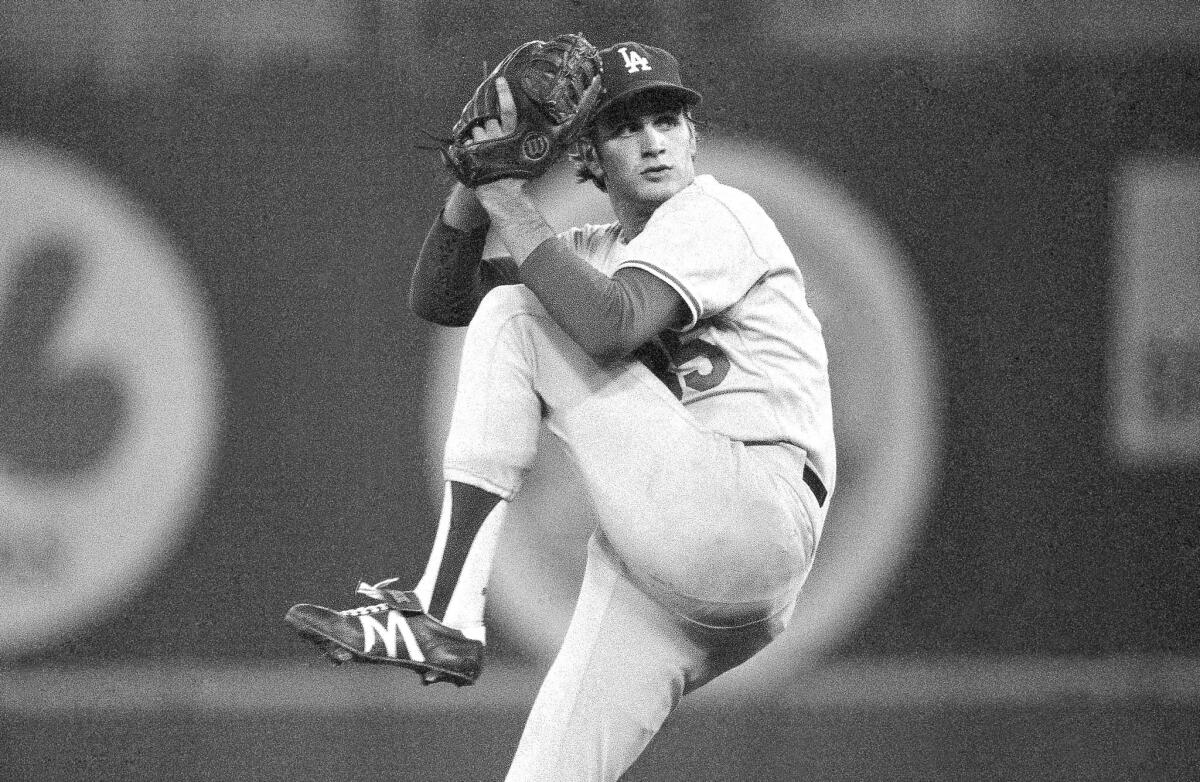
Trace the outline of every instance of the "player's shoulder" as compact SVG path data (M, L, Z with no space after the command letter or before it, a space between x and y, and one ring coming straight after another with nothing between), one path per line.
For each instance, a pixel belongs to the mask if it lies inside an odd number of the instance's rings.
M737 188L718 181L713 175L701 174L695 177L690 188L699 199L711 199L725 205L757 207L757 202L747 193Z
M766 217L765 212L753 197L740 189L721 183L712 176L705 174L696 176L691 184L682 190L664 204L668 208L663 212L679 214L685 213L705 219L721 221L732 219L748 223L752 223Z
M732 213L735 217L748 223L770 219L763 208L753 196L743 190L720 182L708 175L702 175L697 177L700 192Z
M693 218L716 230L738 230L745 235L758 254L765 256L776 253L782 240L773 221L753 196L740 189L720 182L710 175L697 175L690 186L679 192L673 200L679 199L676 208L683 211L691 212Z

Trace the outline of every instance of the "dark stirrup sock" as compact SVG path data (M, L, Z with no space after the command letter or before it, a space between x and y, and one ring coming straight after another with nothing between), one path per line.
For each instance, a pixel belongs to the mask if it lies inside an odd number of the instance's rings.
M473 541L488 516L500 500L498 496L472 485L451 481L449 485L451 509L445 547L428 610L431 615L440 618L444 615L462 571Z

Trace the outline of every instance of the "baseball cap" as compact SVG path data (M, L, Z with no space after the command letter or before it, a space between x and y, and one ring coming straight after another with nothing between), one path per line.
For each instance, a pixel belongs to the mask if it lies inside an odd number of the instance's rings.
M597 109L597 113L635 94L653 89L666 91L678 95L687 105L694 106L701 102L702 96L694 90L683 86L681 79L679 61L665 50L635 42L623 42L599 51L602 63L601 82L603 89Z

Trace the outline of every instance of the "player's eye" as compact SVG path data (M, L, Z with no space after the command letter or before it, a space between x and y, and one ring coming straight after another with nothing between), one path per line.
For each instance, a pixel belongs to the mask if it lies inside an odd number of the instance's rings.
M668 130L677 126L680 120L679 115L674 113L660 115L654 119L655 126L661 130Z

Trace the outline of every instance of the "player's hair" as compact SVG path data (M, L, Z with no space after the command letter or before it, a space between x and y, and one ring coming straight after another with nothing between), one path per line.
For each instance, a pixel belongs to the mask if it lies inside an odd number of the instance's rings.
M579 184L591 181L603 192L607 192L606 184L603 177L596 176L588 165L597 155L594 139L594 121L592 128L582 139L571 145L567 155L575 168L576 179ZM669 94L658 93L654 97L663 102L664 107L681 111L694 139L698 140L697 122L693 115L691 106L681 99Z

